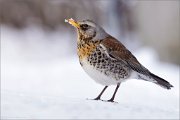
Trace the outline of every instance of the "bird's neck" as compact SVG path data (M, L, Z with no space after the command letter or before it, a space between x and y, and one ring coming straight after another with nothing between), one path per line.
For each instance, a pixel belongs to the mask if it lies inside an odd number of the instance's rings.
M96 35L96 33L95 31L93 35L86 35L82 33L82 32L78 30L78 41L81 42L88 42L93 40Z

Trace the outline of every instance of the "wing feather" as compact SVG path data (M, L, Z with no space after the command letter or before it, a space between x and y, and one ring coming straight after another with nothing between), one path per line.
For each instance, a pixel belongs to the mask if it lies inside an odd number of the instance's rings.
M140 64L136 58L123 44L111 36L108 37L101 42L101 46L105 47L106 50L110 57L114 57L112 58L116 59L120 61L123 61L126 65L132 69L137 72L145 75L149 75L149 70L144 67L144 66Z

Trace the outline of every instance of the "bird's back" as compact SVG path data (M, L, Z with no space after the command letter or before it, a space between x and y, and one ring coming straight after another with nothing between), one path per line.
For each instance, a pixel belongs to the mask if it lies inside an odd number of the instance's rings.
M106 50L111 57L119 61L121 61L129 68L134 71L132 73L136 72L136 75L132 74L134 75L131 76L139 79L141 79L152 82L163 87L167 89L171 89L169 88L173 87L169 82L158 76L152 73L141 64L140 63L132 53L120 42L114 38L110 36L108 38L104 39L102 43L101 43L106 49Z

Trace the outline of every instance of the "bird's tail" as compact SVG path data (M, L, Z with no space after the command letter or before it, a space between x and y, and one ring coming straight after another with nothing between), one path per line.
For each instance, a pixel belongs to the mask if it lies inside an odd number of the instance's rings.
M138 77L138 78L142 79L146 81L152 82L166 89L171 89L171 87L173 87L170 83L162 78L161 78L158 76L150 72L149 73L148 75L139 74Z
M161 78L158 76L152 73L150 73L150 76L156 81L153 83L157 83L156 84L161 86L162 87L166 89L171 89L171 87L173 87L170 83L162 78Z

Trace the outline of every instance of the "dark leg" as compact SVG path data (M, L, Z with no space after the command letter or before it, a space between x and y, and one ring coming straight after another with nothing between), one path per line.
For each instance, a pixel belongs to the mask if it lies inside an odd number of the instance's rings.
M100 100L101 95L102 95L108 86L105 86L104 88L98 96L99 97L97 97L93 100Z
M111 99L108 100L108 102L114 102L114 99L117 91L120 85L119 83L118 83L114 93Z

